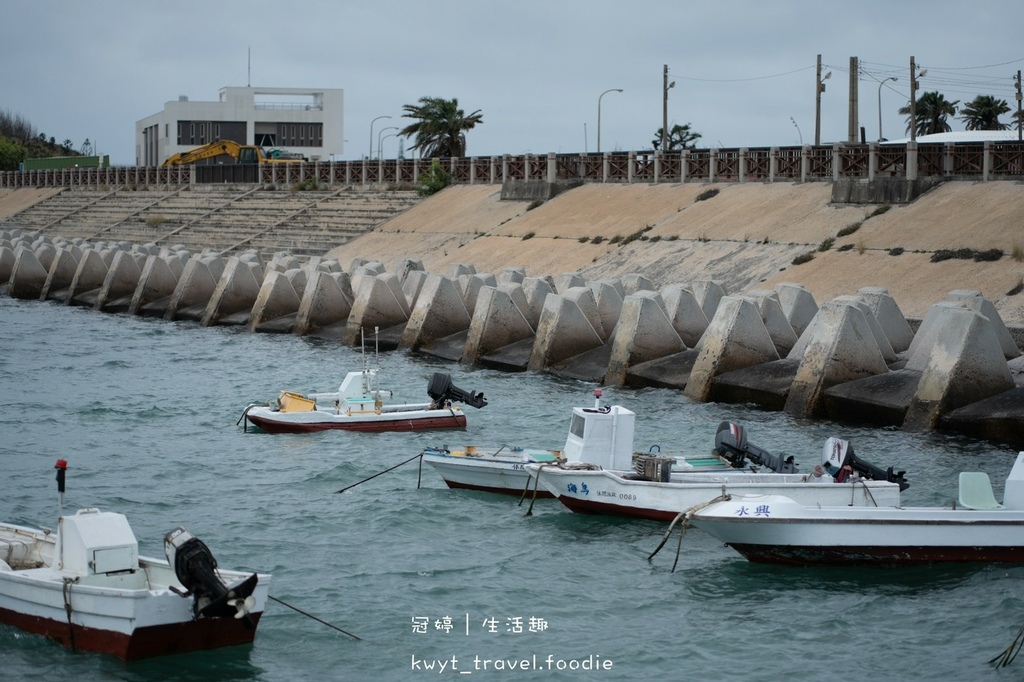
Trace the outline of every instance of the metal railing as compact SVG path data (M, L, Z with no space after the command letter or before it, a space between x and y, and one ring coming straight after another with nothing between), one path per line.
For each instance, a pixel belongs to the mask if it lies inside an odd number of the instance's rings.
M437 159L455 184L499 184L509 180L574 181L607 183L754 182L834 181L843 178L905 177L911 179L922 177L992 181L1024 179L1024 142L987 142L983 143L828 145L818 146L688 150L665 153L648 151L535 155L531 154ZM431 169L431 158L261 164L255 172L209 171L197 166L78 168L0 172L0 188L38 187L105 188L128 186L178 187L183 185L237 183L287 186L307 181L329 185L390 185L415 184Z

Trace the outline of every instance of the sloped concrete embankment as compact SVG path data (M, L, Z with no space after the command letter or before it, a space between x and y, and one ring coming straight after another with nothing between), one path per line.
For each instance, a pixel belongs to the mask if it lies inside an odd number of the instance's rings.
M717 281L699 280L656 288L641 274L588 282L578 273L528 277L521 268L479 274L470 263L450 264L444 274L426 272L420 261L406 259L391 273L381 263L357 259L346 269L336 260L314 258L307 263L281 252L265 262L256 251L225 259L213 253L190 254L179 248L53 240L11 231L0 234L0 277L9 296L93 307L102 310L198 321L203 325L244 325L253 332L313 334L349 345L359 344L364 334L378 330L382 348L398 348L506 370L547 372L594 382L677 388L696 401L751 402L802 417L861 421L918 430L947 428L1024 446L1024 389L1017 386L1024 359L993 304L975 291L957 289L931 307L916 333L886 289L870 286L819 304L799 283L781 283L771 288L729 294Z

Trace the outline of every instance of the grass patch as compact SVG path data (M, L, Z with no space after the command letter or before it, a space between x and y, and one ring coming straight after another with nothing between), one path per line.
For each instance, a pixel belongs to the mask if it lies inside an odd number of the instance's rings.
M671 235L667 237L666 236L666 241L676 241L679 239L679 235Z
M585 236L578 238L578 243L586 243L591 240L590 239L589 237Z
M611 238L609 243L612 244L617 244L623 240L621 239L623 239L621 235L617 235L612 238Z
M1024 290L1024 278L1019 279L1017 285L1009 291L1007 293L1008 296L1011 296L1019 294Z
M896 256L900 255L905 252L903 247L894 247L889 250L888 253L891 256Z
M1024 247L1019 244L1015 244L1012 248L1011 252L1011 256L1015 262L1020 262L1024 261Z
M146 227L154 228L158 227L163 224L167 221L166 217L160 214L154 214L147 217L145 221Z
M835 240L833 237L828 237L819 245L818 250L820 252L825 252L831 249L834 244Z
M854 249L855 245L851 243L849 243L841 246L836 249L837 252L842 252Z
M973 260L977 262L985 262L998 261L1003 257L1004 253L1001 249L992 249L981 251L968 248L962 248L958 249L946 249L935 251L932 255L930 260L934 263L952 259L967 260Z
M885 204L876 208L876 209L869 214L869 218L878 216L883 214L889 211L893 207L889 204Z
M643 233L647 230L639 230L633 233L632 233L621 240L620 246L624 246L630 242L642 239L647 240Z
M591 239L591 243L595 244L599 244L603 242L604 241L604 237L599 235L600 236L596 236Z
M649 238L650 242L653 243L657 242L661 240L661 238L658 234Z
M538 199L533 201L527 206L526 211L529 211L540 206L544 203L543 200Z
M522 236L522 240L527 240L532 238L536 235L533 231L527 233Z
M720 190L716 188L712 188L703 192L695 198L695 202L707 200L714 197L718 195Z
M801 254L794 258L792 262L793 265L799 265L813 260L814 256L814 251Z
M863 255L866 251L866 247L863 241L861 241L857 243L856 248L858 252L859 255Z
M863 222L855 222L841 229L837 233L836 237L842 237L847 236L856 232L861 226Z

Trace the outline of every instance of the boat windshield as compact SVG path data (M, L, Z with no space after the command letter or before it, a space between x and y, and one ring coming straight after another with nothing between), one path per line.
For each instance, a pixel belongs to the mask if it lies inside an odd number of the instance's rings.
M583 439L586 420L583 416L574 413L571 420L570 429L571 434Z

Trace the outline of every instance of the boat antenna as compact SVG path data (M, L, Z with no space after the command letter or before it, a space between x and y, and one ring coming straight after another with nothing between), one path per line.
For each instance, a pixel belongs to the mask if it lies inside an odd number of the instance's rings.
M56 479L58 486L59 499L58 500L58 518L62 517L63 500L65 491L65 478L67 466L67 461L63 459L58 459L55 465L55 469L57 470Z
M375 342L375 359L376 363L375 384L374 392L377 403L380 401L380 390L379 386L380 380L379 340L379 326L374 326Z
M369 383L369 378L368 376L369 370L365 353L365 330L361 326L360 330L362 362L363 366L362 371L362 385L363 397L366 398L370 388Z

